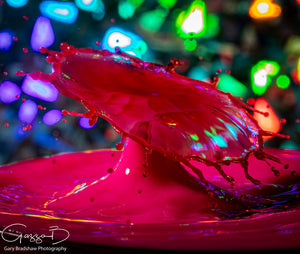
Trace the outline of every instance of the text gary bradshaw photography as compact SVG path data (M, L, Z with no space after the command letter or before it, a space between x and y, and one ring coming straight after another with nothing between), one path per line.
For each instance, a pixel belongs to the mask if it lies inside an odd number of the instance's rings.
M1 244L0 253L15 252L19 253L20 252L28 253L33 252L33 253L40 252L66 253L67 247L63 247L63 242L69 238L70 234L68 230L57 226L51 226L45 230L43 234L39 234L30 231L30 229L27 225L20 223L14 223L8 225L0 230ZM58 235L59 237L60 240L56 240Z

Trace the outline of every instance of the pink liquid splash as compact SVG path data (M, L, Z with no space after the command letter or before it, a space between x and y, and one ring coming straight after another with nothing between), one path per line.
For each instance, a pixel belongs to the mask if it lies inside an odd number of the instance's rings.
M300 151L268 149L263 149L262 136L271 134L260 129L252 116L243 108L243 104L231 96L216 89L213 85L183 77L174 72L175 60L166 66L147 63L119 52L113 53L88 49L78 49L62 43L60 53L42 49L43 53L48 53L47 61L53 64L53 74L37 72L30 74L32 78L50 81L63 94L84 104L89 112L82 114L66 110L62 113L88 117L92 126L99 116L108 120L122 137L121 143L114 149L59 155L1 166L0 222L2 227L17 222L26 224L28 233L37 232L41 234L54 224L66 228L70 233L69 241L114 246L158 249L217 250L299 248L300 227L299 192Z

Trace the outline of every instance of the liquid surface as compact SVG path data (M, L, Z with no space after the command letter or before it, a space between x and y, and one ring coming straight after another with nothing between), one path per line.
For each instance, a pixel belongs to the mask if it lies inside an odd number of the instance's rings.
M212 84L187 78L178 74L173 70L178 63L174 59L170 64L165 66L146 62L118 51L114 53L90 49L78 49L62 42L61 52L54 52L43 48L41 52L50 54L47 58L53 65L54 72L50 75L37 72L30 74L34 79L45 79L53 84L62 94L83 103L89 111L86 115L92 124L99 116L109 121L122 136L128 136L149 148L167 154L175 159L182 160L197 160L221 163L242 159L251 151L256 151L261 148L260 139L262 132L251 115L247 113L233 97L215 88L216 84Z
M208 195L199 181L173 163L173 175L152 171L145 176L144 167L138 172L130 172L130 165L139 168L130 156L123 159L120 151L108 150L61 155L21 162L1 167L0 223L2 228L17 221L27 225L26 232L46 233L50 226L57 225L70 231L69 241L115 246L169 249L190 249L207 250L299 248L300 225L299 220L300 213L299 204L299 181L300 155L298 151L272 150L267 151L290 165L289 169L280 168L281 177L276 177L263 162L251 157L249 171L265 183L256 187L245 178L239 164L229 166L231 173L240 183L233 189L230 184L225 182L221 176L211 173L211 167L202 168L208 180L215 183L211 186L212 194ZM138 153L140 144L126 142L127 151ZM165 160L161 166L171 166ZM155 166L155 159L151 158L153 164L148 167ZM117 166L119 171L113 171ZM131 162L123 161L128 158ZM60 199L58 203L52 201ZM122 164L127 167L122 169ZM216 246L213 242L219 242Z
M165 66L148 63L119 52L113 53L88 49L78 49L62 43L60 53L42 49L43 53L48 53L47 61L53 64L54 73L50 74L35 72L30 74L31 78L49 81L63 94L82 103L87 107L88 113L78 113L65 110L61 113L88 117L91 126L99 116L109 121L122 136L122 141L116 148L121 150L126 137L126 144L122 152L112 151L99 151L75 154L68 154L2 166L0 219L3 225L16 219L30 224L30 228L42 234L44 229L39 228L41 220L50 226L53 221L58 225L66 226L71 232L70 240L88 243L136 247L193 249L204 250L222 249L299 248L297 241L291 242L299 233L299 151L263 150L262 136L269 134L259 128L256 122L239 101L215 88L215 84L210 84L186 78L175 73L176 60ZM248 241L259 236L254 245ZM282 234L279 241L273 242L274 238ZM212 242L220 243L217 247ZM279 219L281 224L275 223Z

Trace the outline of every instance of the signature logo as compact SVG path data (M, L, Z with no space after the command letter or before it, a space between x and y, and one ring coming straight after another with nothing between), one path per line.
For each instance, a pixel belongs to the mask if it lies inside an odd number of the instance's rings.
M55 242L52 242L52 245L56 245L68 239L70 235L70 233L65 229L61 228L58 226L50 226L47 234L36 234L24 233L20 232L22 228L26 228L28 227L24 224L18 223L13 223L15 224L11 224L4 228L1 232L1 236L3 240L10 243L19 241L20 244L22 244L22 240L25 239L29 240L29 241L37 244L41 244L45 238L49 239ZM58 241L54 241L56 239L59 234L60 238L64 237L63 239Z

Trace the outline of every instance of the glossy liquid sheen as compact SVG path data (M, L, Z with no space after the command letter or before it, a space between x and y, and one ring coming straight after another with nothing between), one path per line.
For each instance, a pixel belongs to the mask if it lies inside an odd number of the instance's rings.
M33 78L52 82L62 94L83 103L89 111L85 115L69 111L62 112L89 117L91 125L99 116L109 121L126 142L123 151L109 150L62 155L22 162L1 167L1 187L0 220L2 225L18 220L30 224L30 228L42 233L47 229L39 227L41 219L46 226L54 222L69 229L71 240L90 243L137 247L184 249L225 249L292 248L299 247L298 241L291 241L300 235L299 216L299 181L300 159L298 151L263 150L262 136L267 134L260 129L253 117L242 108L240 103L231 96L216 89L214 85L186 78L173 72L176 60L165 66L147 63L119 52L113 53L88 49L77 49L66 44L61 44L62 52L43 51L49 54L47 61L53 63L54 72L50 75L38 72L30 74ZM255 235L255 244L248 241ZM281 239L274 243L274 238L279 235ZM124 147L122 143L116 147L120 150ZM219 241L219 246L211 243Z

